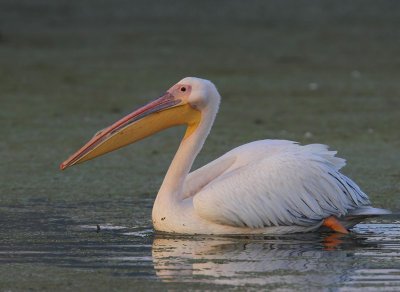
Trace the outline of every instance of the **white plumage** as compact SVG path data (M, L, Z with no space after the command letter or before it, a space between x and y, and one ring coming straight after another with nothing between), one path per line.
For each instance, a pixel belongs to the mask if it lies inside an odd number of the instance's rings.
M185 78L170 89L160 98L130 114L104 130L93 138L80 150L61 165L62 169L87 160L131 143L170 126L185 124L189 127L169 168L154 204L152 216L155 229L160 231L193 234L276 234L311 231L317 229L323 224L335 230L344 231L366 217L390 213L386 210L371 207L368 198L353 181L338 171L345 165L345 160L334 156L336 151L329 151L327 146L319 144L301 146L294 142L281 140L265 140L253 142L236 148L216 160L189 174L192 165L210 131L219 107L220 99L218 91L210 81L194 78ZM333 224L328 222L327 218L333 220Z
M343 221L343 225L348 228L359 222L367 215L387 214L388 211L371 207L368 198L353 181L338 171L345 165L345 159L335 157L336 151L329 151L327 145L315 144L300 146L296 142L281 140L262 140L243 145L232 150L214 161L191 173L187 174L211 127L219 104L219 96L215 88L210 82L195 78L185 78L179 84L190 84L194 89L191 94L206 92L207 105L201 108L203 119L199 127L192 136L182 142L158 195L153 211L153 223L157 229L168 232L214 234L279 233L305 232L319 228L326 217L334 216ZM174 184L169 188L171 178L178 180L177 176L186 177L181 186ZM355 210L362 210L362 216L348 221L346 215L358 213ZM163 197L178 198L172 205L166 203ZM174 169L181 169L177 173Z
M290 141L263 140L244 145L226 154L215 162L229 159L233 161L232 165L197 192L193 199L194 210L202 217L213 222L227 225L256 228L261 228L265 226L288 226L292 225L305 226L317 225L321 220L332 215L339 217L345 216L349 210L369 204L367 196L350 180L337 171L344 165L344 160L334 157L335 152L328 151L326 146L317 144L304 146L300 146ZM209 166L204 167L198 171L206 171ZM192 175L197 176L195 171Z

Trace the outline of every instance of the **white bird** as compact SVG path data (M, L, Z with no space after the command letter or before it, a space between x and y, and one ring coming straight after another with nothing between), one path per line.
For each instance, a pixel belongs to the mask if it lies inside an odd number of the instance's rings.
M98 133L85 145L68 159L60 165L61 169L86 161L139 140L169 127L180 125L187 125L187 129L177 152L168 170L153 206L152 217L154 228L159 231L186 234L279 234L314 231L324 225L335 231L346 233L348 229L367 217L391 213L386 210L371 207L368 197L352 180L338 171L345 165L345 160L334 156L336 152L328 150L326 145L316 144L301 146L295 142L282 140L262 140L243 145L234 149L212 162L190 173L192 165L210 131L219 108L220 96L214 84L207 80L190 77L183 79L167 91L164 95L126 116Z

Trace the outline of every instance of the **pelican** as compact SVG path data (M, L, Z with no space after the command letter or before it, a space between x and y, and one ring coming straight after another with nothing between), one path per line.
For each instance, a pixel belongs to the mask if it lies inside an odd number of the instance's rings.
M338 171L345 165L345 159L335 157L336 151L329 151L327 146L320 144L300 145L296 142L283 140L260 140L240 146L228 152L219 158L190 173L193 162L200 151L209 133L217 114L221 98L214 84L207 80L191 77L187 77L178 82L157 99L134 111L98 133L80 149L59 166L63 170L73 165L84 162L137 141L167 128L180 125L186 125L186 131L165 177L155 200L152 212L152 220L155 230L168 233L229 235L238 234L282 234L315 231L321 227L343 233L348 233L348 229L368 217L391 213L388 210L373 208L366 194L349 178Z

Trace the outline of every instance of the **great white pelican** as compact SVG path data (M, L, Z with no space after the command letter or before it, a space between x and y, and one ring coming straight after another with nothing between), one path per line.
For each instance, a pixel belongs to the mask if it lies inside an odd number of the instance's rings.
M350 228L367 217L391 213L389 211L372 207L367 195L350 179L338 171L345 165L345 159L335 157L336 152L328 150L327 145L315 144L301 146L295 142L283 140L262 140L249 143L236 148L197 170L190 172L193 163L209 133L219 108L220 96L212 81L189 77L183 79L169 89L159 98L131 113L99 132L79 150L59 166L62 170L137 141L167 128L180 125L186 125L187 129L163 182L154 203L152 214L152 222L157 231L187 234L279 234L314 231L323 226L338 232L347 233Z

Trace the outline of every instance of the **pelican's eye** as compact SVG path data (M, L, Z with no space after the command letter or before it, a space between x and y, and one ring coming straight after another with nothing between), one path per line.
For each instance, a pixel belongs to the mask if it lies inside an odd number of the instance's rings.
M185 88L184 86L180 88L181 93L182 92L185 92L186 90L186 86Z

